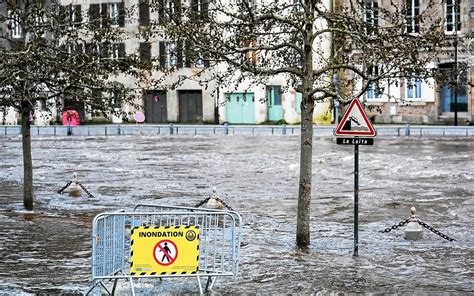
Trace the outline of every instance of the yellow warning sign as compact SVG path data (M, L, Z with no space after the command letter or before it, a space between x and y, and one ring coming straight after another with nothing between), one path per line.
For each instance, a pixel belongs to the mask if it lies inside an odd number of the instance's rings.
M131 234L131 260L130 275L156 275L179 274L194 274L198 271L199 261L199 228L195 226L180 226L154 227L140 226L132 229Z

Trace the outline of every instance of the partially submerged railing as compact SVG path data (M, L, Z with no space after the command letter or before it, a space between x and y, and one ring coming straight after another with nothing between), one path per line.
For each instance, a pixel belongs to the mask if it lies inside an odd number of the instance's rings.
M71 127L63 126L31 126L31 133L32 137L43 136L107 136L130 135L145 135L149 136L166 135L300 135L300 125L280 125L276 126L258 125L241 126L239 125L163 125L119 125L87 125ZM378 136L457 136L470 137L474 136L474 126L419 126L415 125L393 126L385 126L381 125L375 127ZM21 126L0 126L0 137L8 137L21 135ZM336 126L314 126L314 136L333 136L333 131Z

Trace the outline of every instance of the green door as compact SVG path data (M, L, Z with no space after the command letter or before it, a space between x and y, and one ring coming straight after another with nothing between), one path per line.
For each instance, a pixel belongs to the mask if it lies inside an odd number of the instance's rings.
M255 101L253 93L225 93L226 103L226 114L227 122L237 124L255 124Z
M281 86L267 86L267 90L268 110L268 120L271 121L278 121L283 119L283 112L281 94Z

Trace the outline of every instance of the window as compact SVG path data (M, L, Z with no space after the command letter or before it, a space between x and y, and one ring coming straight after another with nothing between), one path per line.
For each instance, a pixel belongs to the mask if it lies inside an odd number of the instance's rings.
M445 29L447 32L451 32L460 31L461 27L460 14L460 0L446 0L445 3Z
M367 94L367 98L370 99L376 99L381 98L380 83L379 81L371 81L368 86ZM378 75L379 77L379 66L373 66L368 69L368 72L369 78L377 78Z
M421 91L422 83L421 79L417 78L410 78L406 80L406 98L409 99L421 99Z
M167 64L169 68L172 68L177 66L178 64L178 55L177 44L174 42L168 42L167 44L167 48L166 50L168 59L167 60Z
M45 37L45 30L44 26L45 22L45 16L43 11L38 11L35 17L35 23L37 36L43 38Z
M91 23L94 28L105 28L109 26L115 26L124 27L125 23L124 14L124 2L115 2L113 3L95 4L91 4L89 9L90 19Z
M92 42L94 43L87 43L86 46L86 52L88 55L92 57L92 59L96 61L107 57L107 45L96 42ZM80 48L76 46L78 46L79 45L72 44L70 48L70 52L75 52L79 54Z
M406 25L407 33L419 33L420 23L419 17L420 13L420 0L406 0L407 2L406 13L406 17L407 23Z
M238 4L240 8L245 10L252 9L256 9L257 7L257 1L255 0L236 0L236 4ZM278 4L278 0L275 0L275 4Z
M47 109L47 107L46 98L38 98L37 101L37 110L40 111L46 111Z
M67 44L68 49L68 53L71 55L80 55L84 53L84 45L81 43L72 42Z
M303 3L299 0L294 0L292 1L293 9L294 11L302 13L304 12L304 7Z
M166 12L167 14L170 18L175 14L176 10L176 3L173 1L167 1L166 6Z
M367 32L369 35L373 35L377 32L377 28L379 24L379 13L378 2L376 1L369 1L365 3L365 20L367 28Z
M68 17L70 25L73 28L79 28L82 21L82 16L81 5L70 5L68 8Z
M267 86L266 92L267 90L267 99L271 106L281 106L282 104L281 94L282 94L281 86Z
M9 24L10 36L13 38L19 38L21 37L21 33L20 16L17 12L13 11L9 11Z
M249 48L245 51L244 62L245 63L249 65L254 65L254 67L257 63L257 51L253 48L256 48L257 44L256 39L252 39L251 41L247 41L245 45L245 46Z
M102 95L102 90L100 89L93 89L92 92L92 98L91 102L92 108L93 110L97 110L101 108L103 104ZM100 115L100 112L95 112L98 113L94 115Z
M209 0L192 0L191 3L192 10L193 14L192 16L196 19L200 19L203 20L207 19L208 16Z
M195 65L196 68L202 68L206 67L205 59L204 58L202 52L198 52L197 55L197 57Z
M210 66L210 61L208 57L208 52L203 50L202 48L196 48L193 43L188 40L183 41L178 41L178 67L183 67L193 68L191 67L200 68L205 68Z
M113 88L112 92L111 101L110 103L112 107L116 109L120 109L122 107L122 103L124 99L124 95L123 86L121 85L114 85Z
M114 60L120 59L125 57L125 44L123 43L116 43L112 44L110 49L111 51L111 58Z
M110 11L110 24L114 26L118 26L119 24L119 3L111 3L110 5L109 3Z

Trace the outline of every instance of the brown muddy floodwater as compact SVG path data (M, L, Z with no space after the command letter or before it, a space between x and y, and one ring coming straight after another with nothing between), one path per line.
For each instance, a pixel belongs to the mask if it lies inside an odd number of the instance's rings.
M374 146L360 146L359 257L353 257L353 147L336 145L332 137L317 138L314 143L313 184L311 211L311 247L306 253L295 249L296 210L299 168L299 136L118 136L114 137L49 137L33 139L33 155L36 202L34 212L22 210L22 155L20 137L0 138L0 271L0 294L11 295L46 294L82 294L90 285L91 225L93 217L100 212L131 207L140 201L181 206L192 206L205 198L215 185L221 198L243 215L243 246L241 250L240 274L236 279L228 278L219 279L214 287L214 294L298 294L341 295L353 293L447 295L474 295L474 218L474 140L469 138L377 138ZM458 241L450 242L426 230L424 239L416 242L403 240L403 229L384 234L377 231L406 219L411 206L417 206L419 218ZM165 281L161 287L143 285L138 294L183 293L198 293L196 281ZM74 198L56 193L72 178L75 171L78 179L96 198Z

